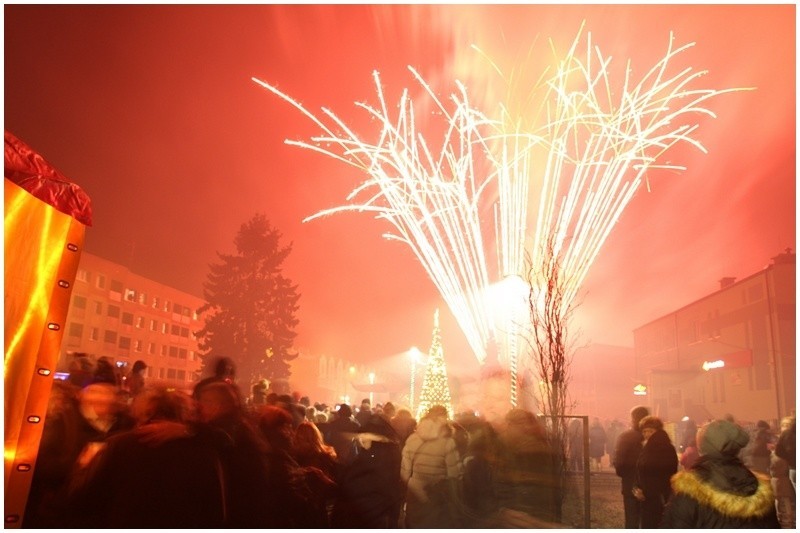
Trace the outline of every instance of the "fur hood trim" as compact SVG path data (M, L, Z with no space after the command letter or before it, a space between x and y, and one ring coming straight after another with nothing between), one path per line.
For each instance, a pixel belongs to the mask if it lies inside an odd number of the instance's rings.
M743 519L766 516L774 507L774 497L769 478L759 474L755 474L758 480L758 489L751 495L739 495L722 491L703 481L697 475L690 471L683 471L675 474L672 478L672 487L675 492L689 497L725 516Z

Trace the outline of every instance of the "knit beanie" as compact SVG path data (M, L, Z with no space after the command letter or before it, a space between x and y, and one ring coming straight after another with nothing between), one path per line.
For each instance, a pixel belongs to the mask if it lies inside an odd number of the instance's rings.
M715 457L733 457L737 455L743 447L745 447L749 441L749 435L737 424L724 420L715 420L705 425L699 430L698 435L699 450L700 454Z

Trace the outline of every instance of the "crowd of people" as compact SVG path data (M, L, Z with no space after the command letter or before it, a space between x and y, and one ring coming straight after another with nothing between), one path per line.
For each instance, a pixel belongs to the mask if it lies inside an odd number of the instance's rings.
M535 414L519 409L510 410L501 424L492 424L470 413L451 418L444 406L434 405L417 421L408 410L388 403L372 406L367 398L359 406L312 404L308 398L273 392L261 381L244 391L236 384L235 364L225 357L210 366L214 373L195 384L191 393L146 385L142 363L122 381L105 359L90 365L77 360L67 381L55 381L22 527L37 528L222 528L427 528L537 526L553 524L557 518L553 465L555 461L544 427Z
M143 364L137 363L124 383L101 361L90 367L81 362L66 381L55 381L22 527L95 528L450 528L559 527L560 497L559 460L542 419L523 409L510 409L501 420L488 421L469 412L451 418L444 406L434 404L420 420L390 402L373 406L365 398L360 406L312 404L308 397L273 392L263 380L242 391L236 383L234 363L222 357L212 366L213 374L195 384L191 394L145 384ZM661 421L642 406L631 411L630 428L604 427L596 417L589 427L589 452L594 470L601 470L605 453L621 479L626 528L683 527L794 527L794 417L785 419L780 438L770 439L769 428L758 427L752 436L730 420L717 420L686 434L676 450ZM569 469L578 446L573 439L577 425L568 426ZM767 463L763 461L762 441L766 441Z
M630 428L619 435L616 441L613 464L621 482L626 528L742 528L749 529L772 528L795 529L795 416L787 417L782 422L780 436L773 437L766 422L760 420L750 432L734 421L732 416L710 421L699 427L689 423L684 429L680 450L676 449L659 418L651 415L647 407L639 406L631 411Z

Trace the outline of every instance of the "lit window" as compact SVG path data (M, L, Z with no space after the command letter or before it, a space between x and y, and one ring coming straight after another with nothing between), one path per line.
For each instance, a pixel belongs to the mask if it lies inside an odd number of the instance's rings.
M166 323L162 323L161 332L163 334L167 334L168 330L168 324Z
M89 272L83 269L79 269L77 272L76 276L76 280L84 282L88 282L89 280Z
M144 324L144 317L140 316L136 318L136 327L140 329L143 328Z
M134 345L134 349L136 352L140 352L142 351L143 343L141 340L136 340Z
M159 298L157 297L153 297L152 304L152 308L157 309L159 306Z
M153 319L151 319L150 322L150 330L153 331L157 331L157 321Z
M136 301L136 291L132 289L126 289L125 292L125 300L132 302Z

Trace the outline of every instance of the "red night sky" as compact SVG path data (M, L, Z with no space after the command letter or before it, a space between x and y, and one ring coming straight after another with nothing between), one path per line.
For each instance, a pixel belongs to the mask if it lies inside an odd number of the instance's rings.
M302 218L345 202L345 196L366 177L324 156L284 144L285 139L306 139L319 131L297 111L250 80L253 76L273 84L316 112L324 105L358 129L370 127L354 101L376 102L371 72L378 69L388 95L417 86L406 67L411 64L440 92L450 92L456 78L480 92L489 73L470 45L475 44L503 66L528 57L550 59L549 37L561 51L572 42L582 23L605 55L613 57L611 72L623 73L627 59L640 75L665 54L672 30L676 44L697 43L675 62L709 73L697 83L702 88L756 87L754 91L724 94L707 103L718 118L701 118L696 136L709 152L681 148L674 155L687 171L653 174L649 193L642 187L607 240L585 283L575 325L581 330L580 342L633 346L632 330L715 290L722 276L745 277L768 265L770 258L795 245L795 33L796 7L788 5L593 5L431 6L349 5L129 6L5 5L5 128L26 142L91 196L95 225L87 230L86 251L129 266L133 271L199 296L215 252L231 253L237 228L257 212L263 212L294 247L284 271L301 292L297 346L302 350L365 362L396 356L415 344L425 352L430 344L433 310L441 306L444 350L451 373L475 371L476 362L454 320L409 248L380 237L389 227L367 214L347 213L302 224Z

